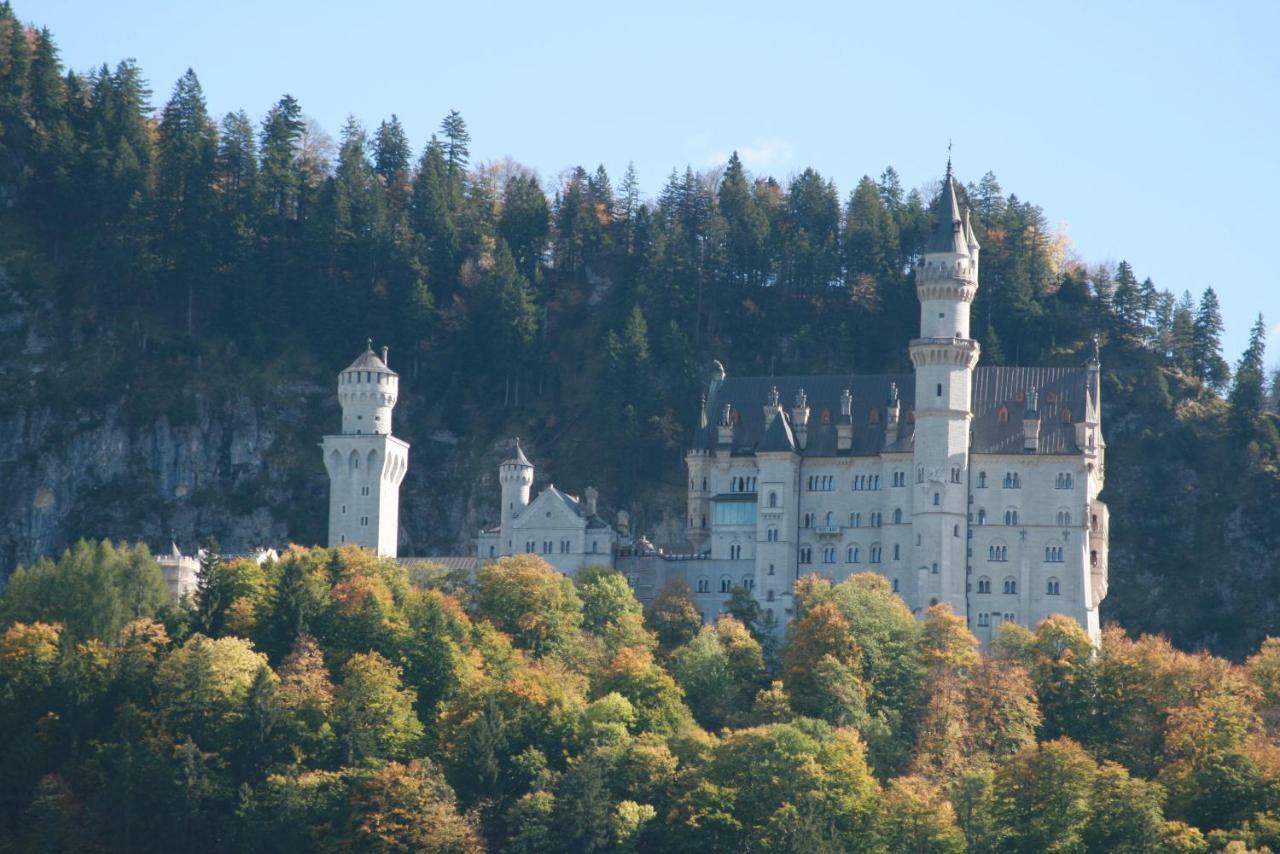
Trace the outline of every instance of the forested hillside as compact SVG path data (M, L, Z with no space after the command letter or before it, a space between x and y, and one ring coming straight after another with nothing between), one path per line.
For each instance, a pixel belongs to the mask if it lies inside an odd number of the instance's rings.
M195 72L158 94L131 60L82 72L62 68L52 33L22 25L7 3L0 7L0 477L0 573L58 551L79 535L195 545L212 533L230 548L323 540L326 481L314 443L338 423L333 378L371 336L388 344L403 382L395 430L414 445L402 512L404 552L436 555L465 549L478 524L494 521L496 447L519 433L543 474L575 490L594 482L608 507L630 510L639 528L663 540L682 517L681 454L696 417L703 367L715 357L733 374L903 370L919 312L908 271L932 222L930 182L910 190L890 166L842 190L812 168L784 178L748 174L736 156L713 171L673 170L657 199L643 198L634 171L612 177L600 166L538 176L515 162L473 163L465 119L451 112L430 140L409 140L394 115L367 129L352 119L332 138L287 94L261 115L210 116ZM1006 191L990 172L962 187L984 255L974 323L986 364L1080 364L1095 333L1102 342L1112 532L1111 593L1103 610L1133 630L1165 630L1178 644L1240 656L1280 629L1275 400L1263 375L1263 325L1232 371L1220 350L1221 319L1213 290L1176 296L1141 276L1141 259L1113 264L1077 259L1038 206Z
M1051 617L1034 630L1006 623L988 655L946 604L917 619L877 573L858 574L836 585L812 575L798 582L797 613L781 646L761 634L760 608L745 594L707 627L686 588L670 587L643 614L623 574L589 567L570 580L532 554L503 558L462 579L425 565L413 568L355 549L292 549L276 561L206 559L195 599L174 607L146 548L80 542L63 557L15 574L0 607L0 851L381 852L724 852L914 854L1093 852L1100 854L1239 854L1280 850L1280 642L1270 638L1244 665L1175 650L1165 639L1109 629L1096 656L1087 635L1066 617Z

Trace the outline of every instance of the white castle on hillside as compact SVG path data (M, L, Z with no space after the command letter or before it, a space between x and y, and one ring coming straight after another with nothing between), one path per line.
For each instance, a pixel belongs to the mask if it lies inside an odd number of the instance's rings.
M970 307L978 287L980 249L966 215L961 218L949 162L934 232L915 273L922 332L908 346L915 375L726 378L721 367L711 382L693 447L688 453L688 539L716 565L728 560L719 588L739 579L782 624L792 615L792 582L813 571L837 579L862 570L881 573L917 615L935 603L949 603L983 642L1005 621L1031 625L1056 612L1076 619L1096 641L1100 635L1098 607L1107 592L1108 511L1099 498L1105 471L1097 350L1082 368L977 367L980 345L970 337ZM715 580L691 563L686 571L694 590L709 591Z
M687 582L706 620L714 619L736 587L750 591L781 629L793 615L793 583L803 574L818 573L836 580L864 570L881 573L915 613L946 602L985 643L1005 621L1033 625L1053 613L1075 618L1096 641L1100 637L1099 606L1107 591L1108 510L1100 498L1105 470L1098 353L1079 368L978 367L980 347L970 336L970 308L979 285L979 246L966 214L961 216L949 162L937 210L937 226L914 272L921 309L921 335L909 343L913 374L729 378L717 362L686 459L688 473L687 540L674 555L629 539L622 513L616 532L597 513L597 492L589 487L581 500L549 485L531 501L534 467L519 444L500 466L500 522L476 537L478 560L534 552L567 574L594 563L624 571L642 602L676 578ZM330 544L354 543L395 555L399 486L407 466L407 444L389 435L398 378L369 348L340 378L344 433L323 440L331 481Z
M342 409L342 433L324 437L321 445L330 482L329 546L356 544L384 556L396 556L398 548L400 485L407 471L409 444L391 435L393 410L398 398L398 375L386 365L387 351L384 346L381 358L373 352L371 339L365 351L346 369L339 374L338 394Z

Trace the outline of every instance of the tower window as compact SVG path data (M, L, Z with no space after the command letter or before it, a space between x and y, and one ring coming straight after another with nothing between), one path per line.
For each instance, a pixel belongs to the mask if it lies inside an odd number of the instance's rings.
M942 388L942 384L938 383L936 387L936 391L937 397L941 398L943 394Z

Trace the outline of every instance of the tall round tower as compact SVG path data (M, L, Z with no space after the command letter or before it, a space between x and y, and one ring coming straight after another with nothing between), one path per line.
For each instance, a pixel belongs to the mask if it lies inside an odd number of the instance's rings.
M342 411L342 433L323 437L322 446L330 481L329 546L358 545L384 556L396 556L398 551L399 487L407 471L409 444L392 435L392 412L398 397L398 375L388 367L386 347L379 358L369 341L365 351L339 375L337 389Z
M369 433L391 435L392 411L398 399L398 375L386 365L387 348L383 348L381 358L375 353L369 340L365 351L347 368L339 374L338 394L343 413L342 433L358 435Z
M956 614L967 615L967 505L973 374L979 355L979 344L970 337L970 310L978 285L978 247L971 228L960 213L949 159L934 230L924 255L915 270L917 293L921 308L921 337L910 341L910 354L915 371L914 490L912 497L913 530L917 535L913 556L917 578L916 601L922 608L936 602L948 602Z
M534 467L524 453L517 437L513 456L500 464L499 471L501 496L500 547L505 555L515 553L512 541L513 521L529 504L534 472Z

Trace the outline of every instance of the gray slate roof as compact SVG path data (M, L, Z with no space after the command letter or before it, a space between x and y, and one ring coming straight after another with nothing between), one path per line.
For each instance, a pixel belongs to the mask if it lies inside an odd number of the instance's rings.
M763 409L770 387L777 385L780 401L792 401L802 387L807 394L810 410L807 446L801 453L804 457L870 456L885 452L911 452L914 426L910 416L914 395L914 374L883 374L875 375L831 375L768 377L729 377L717 385L707 407L710 413L722 413L725 404L731 404L738 420L733 432L731 452L741 456L772 448L774 440L766 434ZM1023 453L1022 419L1026 410L1025 393L1033 387L1039 391L1041 428L1039 454L1076 454L1074 425L1084 420L1088 380L1086 368L977 367L974 372L974 392L971 449L975 454ZM853 434L852 451L842 453L836 449L841 396L846 388L853 394L852 418ZM891 382L897 385L901 402L899 440L888 448L884 441ZM717 426L713 424L695 431L693 449L713 451L717 448ZM1000 423L1000 408L1007 407L1007 422ZM1070 422L1062 422L1063 410L1069 411Z
M557 488L552 484L547 487L545 491L557 498L576 515L586 520L588 529L596 529L609 527L607 523L596 514L588 515L585 505L578 497L565 493Z
M356 359L344 372L362 370L374 371L399 376L386 365L386 364L372 349L371 345L363 352Z
M968 248L949 164L948 171L944 180L941 194L935 207L935 225L926 252L953 252L961 254L968 254Z

